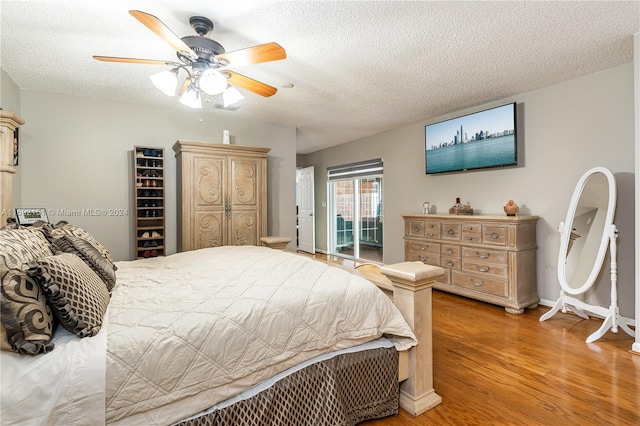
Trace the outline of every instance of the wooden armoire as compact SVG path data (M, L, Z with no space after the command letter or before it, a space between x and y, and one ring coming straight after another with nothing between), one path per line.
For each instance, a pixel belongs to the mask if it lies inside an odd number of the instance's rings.
M173 146L176 156L178 222L178 251L185 251L225 245L260 245L260 238L267 235L267 155L270 149L257 147L178 140Z

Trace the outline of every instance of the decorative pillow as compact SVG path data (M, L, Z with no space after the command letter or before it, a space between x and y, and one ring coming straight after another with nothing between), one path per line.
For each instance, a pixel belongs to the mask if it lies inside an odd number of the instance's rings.
M53 255L50 245L39 227L29 227L10 230L0 230L0 283L2 298L0 317L4 331L0 348L4 350L8 348L16 352L32 354L43 353L53 349L53 345L50 341L53 333L53 325L54 317L44 294L36 283L26 272L28 268L25 263L44 257Z
M99 242L87 231L79 227L72 225L65 221L60 221L53 226L49 225L44 227L45 234L51 242L64 236L75 236L87 241L99 251L113 266L114 270L117 270L112 257L106 247Z
M111 292L116 282L116 277L114 265L105 258L100 251L87 241L79 237L73 236L64 236L53 241L53 246L57 251L67 253L73 253L79 257L96 272L106 285L108 292Z
M43 290L51 306L55 316L66 329L81 337L95 336L99 332L110 299L109 294L102 280L82 259L72 253L62 253L57 255L46 257L29 263L29 273Z

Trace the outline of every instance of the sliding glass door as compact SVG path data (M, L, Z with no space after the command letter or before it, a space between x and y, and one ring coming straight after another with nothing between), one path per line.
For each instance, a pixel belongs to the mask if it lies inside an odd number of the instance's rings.
M383 259L383 244L382 175L332 180L329 183L330 201L330 235L332 236L331 253L347 257L381 263Z

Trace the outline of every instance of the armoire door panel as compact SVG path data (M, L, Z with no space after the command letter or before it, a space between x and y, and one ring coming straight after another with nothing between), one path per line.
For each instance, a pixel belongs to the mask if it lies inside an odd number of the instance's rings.
M230 167L232 176L231 179L231 204L232 208L238 206L256 206L258 202L258 166L258 161L251 158L232 158Z
M224 204L223 178L224 174L224 158L209 158L195 157L194 160L195 169L194 180L195 178L194 187L197 188L195 200L196 206L213 206L222 207Z
M231 217L229 230L230 242L231 245L258 245L258 239L257 241L259 221L258 220L258 213L255 211L235 211L231 213Z
M223 233L225 216L222 211L196 211L194 217L195 221L193 230L195 238L193 249L197 249L211 247L215 247L223 245Z

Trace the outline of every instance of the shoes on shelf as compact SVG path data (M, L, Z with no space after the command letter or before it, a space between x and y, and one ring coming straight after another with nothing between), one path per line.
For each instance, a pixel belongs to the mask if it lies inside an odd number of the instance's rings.
M162 236L159 232L155 231L152 231L151 236L151 238L162 238Z
M143 252L142 255L144 258L148 258L151 257L152 253L151 251L147 250Z
M145 231L141 236L141 238L150 238L151 235L150 234L148 231Z
M151 257L157 257L159 254L157 250L152 250L150 254Z

